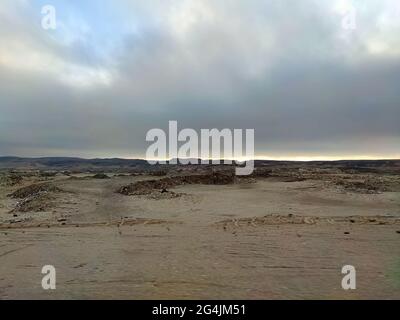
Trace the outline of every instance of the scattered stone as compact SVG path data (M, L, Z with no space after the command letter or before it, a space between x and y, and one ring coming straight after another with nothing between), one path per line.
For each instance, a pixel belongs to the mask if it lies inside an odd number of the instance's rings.
M312 224L316 223L313 221L315 220L310 217L305 217L303 220L305 224Z
M40 176L43 177L53 177L57 175L57 172L53 171L42 171L41 173L40 171Z
M58 188L52 185L46 184L34 184L19 189L8 196L15 199L20 199L27 198L29 197L38 195L40 193L58 192L62 191Z
M156 180L148 180L140 181L124 186L117 190L118 193L125 195L142 195L151 194L155 190L166 190L169 188L187 184L195 184L218 185L222 185L233 184L235 181L235 177L233 173L226 174L226 173L215 172L210 174L183 176L168 177Z
M52 205L52 198L49 194L45 193L38 193L38 194L31 196L21 200L18 202L13 210L11 210L11 213L18 212L23 212L21 213L30 212L42 212L48 210Z
M167 175L167 171L161 170L157 171L154 171L149 173L149 175L154 176L165 176Z
M103 173L98 173L96 174L91 178L96 179L109 179L111 178L107 175Z
M15 199L20 199L17 203L14 209L10 211L10 213L23 212L42 212L47 210L52 207L52 202L53 198L52 193L58 192L62 191L60 189L52 185L48 184L34 184L19 189L14 192L8 196Z
M2 184L6 186L14 186L19 184L23 181L23 177L19 174L13 173L6 175L0 179L0 184Z

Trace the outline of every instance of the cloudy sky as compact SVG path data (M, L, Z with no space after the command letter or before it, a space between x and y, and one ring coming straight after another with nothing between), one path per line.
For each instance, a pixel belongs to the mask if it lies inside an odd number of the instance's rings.
M299 0L83 0L0 0L0 155L36 156L143 157L148 144L144 139L149 128L168 128L168 120L177 120L180 128L232 128L255 128L257 158L311 159L316 158L400 158L400 1L396 0ZM56 10L56 30L42 29L43 5L53 5Z

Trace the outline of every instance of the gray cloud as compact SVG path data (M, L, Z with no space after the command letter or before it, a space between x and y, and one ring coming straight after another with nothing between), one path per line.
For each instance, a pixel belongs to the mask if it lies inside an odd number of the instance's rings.
M156 127L167 128L168 120L178 120L180 128L256 128L256 155L275 157L352 157L400 157L400 94L398 88L400 73L399 15L400 7L397 1L353 1L357 14L357 30L344 30L341 25L345 1L324 2L320 1L232 1L228 2L202 1L171 2L121 1L114 4L118 9L113 20L102 21L97 12L78 15L87 19L88 28L81 32L64 21L62 33L51 33L32 26L36 8L24 1L5 1L0 7L0 154L31 156L45 155L108 156L140 157L144 155L146 147L145 136L148 130ZM118 31L105 48L100 34L107 28ZM61 19L66 4L58 0Z

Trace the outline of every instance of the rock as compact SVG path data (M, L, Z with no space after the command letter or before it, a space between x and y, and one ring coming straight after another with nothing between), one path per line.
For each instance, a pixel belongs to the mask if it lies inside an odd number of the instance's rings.
M144 195L151 194L155 190L168 190L168 188L175 187L180 185L193 184L218 185L222 185L233 184L235 181L235 177L233 173L226 173L214 172L209 174L182 176L168 177L156 180L149 180L139 181L122 187L117 190L117 193L120 193L124 195Z
M109 179L111 178L107 175L103 173L98 173L96 174L91 178L96 179Z
M309 217L305 217L303 220L304 223L307 224L314 224L315 223L313 219Z
M58 188L52 185L46 184L34 184L19 189L9 195L9 197L17 199L21 199L26 198L37 195L41 193L55 192L59 192L62 191Z

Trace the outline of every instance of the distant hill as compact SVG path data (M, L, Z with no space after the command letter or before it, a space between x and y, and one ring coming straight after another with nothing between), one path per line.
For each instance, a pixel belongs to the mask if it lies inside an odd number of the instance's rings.
M118 158L102 159L87 159L71 157L54 157L32 158L10 157L0 157L0 168L7 169L16 169L20 168L33 169L56 169L54 170L68 169L103 168L131 168L148 165L147 160L135 159L122 159Z
M132 159L110 158L103 159L99 158L93 159L88 159L72 157L55 157L27 158L7 156L8 157L0 157L0 169L25 169L48 170L88 170L90 171L122 169L128 170L135 169L156 168L149 164L146 160L140 159ZM376 170L392 168L397 172L400 168L400 160L351 160L329 161L286 161L264 160L255 160L255 167L264 167L268 166L275 167L292 167L305 168L309 167L330 168L336 168L346 170L357 169L357 171L362 171L371 172Z

